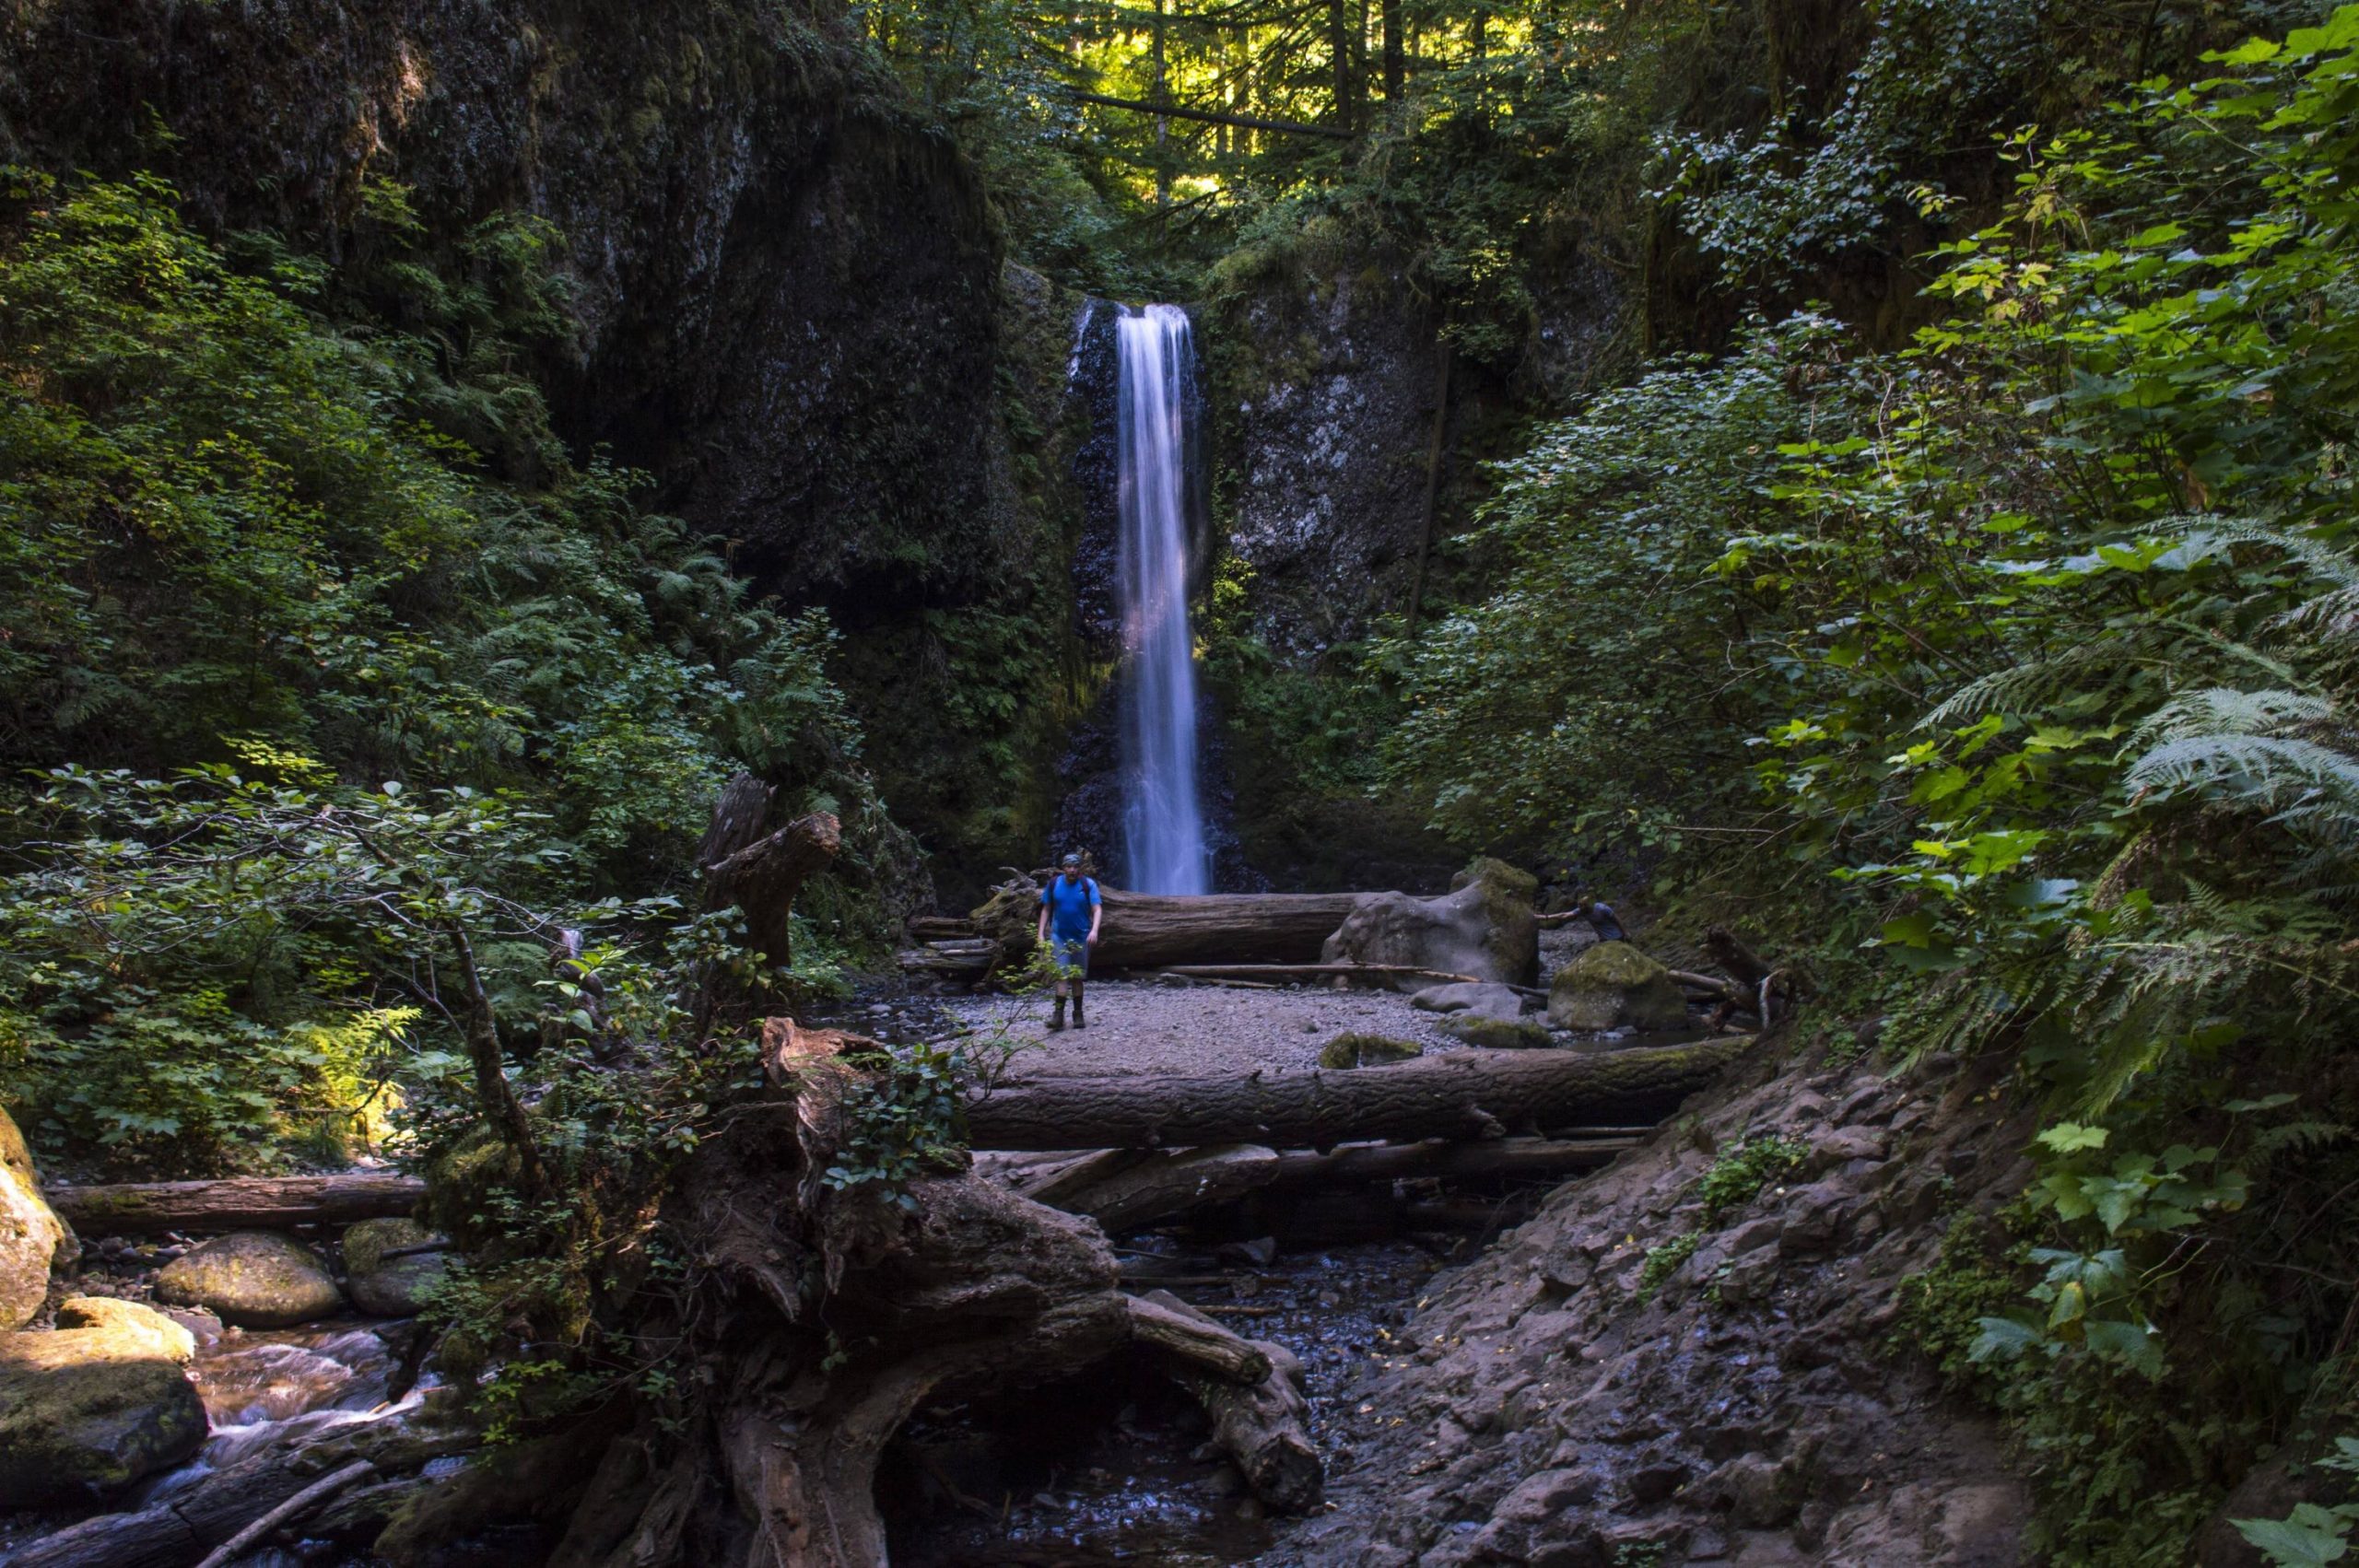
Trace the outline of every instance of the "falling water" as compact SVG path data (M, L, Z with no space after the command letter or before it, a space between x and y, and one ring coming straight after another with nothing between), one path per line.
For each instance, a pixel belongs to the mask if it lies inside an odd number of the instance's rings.
M1127 675L1122 713L1125 860L1130 884L1144 892L1193 895L1209 891L1209 857L1199 803L1195 678L1188 605L1191 402L1192 348L1187 314L1176 305L1152 305L1117 317L1120 574Z

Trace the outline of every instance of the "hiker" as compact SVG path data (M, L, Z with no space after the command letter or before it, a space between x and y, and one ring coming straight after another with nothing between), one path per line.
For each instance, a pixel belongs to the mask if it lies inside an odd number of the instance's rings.
M1103 908L1097 883L1083 874L1080 854L1066 854L1060 872L1041 893L1037 941L1048 948L1057 969L1054 1012L1048 1027L1059 1031L1064 1027L1069 986L1074 1028L1086 1027L1083 996L1089 950L1097 941Z

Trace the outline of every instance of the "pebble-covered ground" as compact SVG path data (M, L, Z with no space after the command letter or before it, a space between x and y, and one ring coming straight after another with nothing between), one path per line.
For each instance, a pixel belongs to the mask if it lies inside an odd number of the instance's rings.
M959 998L944 1002L945 1010L957 1021L987 1034L1003 1028L1020 1049L1013 1067L1019 1079L1039 1076L1222 1073L1316 1067L1320 1048L1339 1033L1364 1032L1413 1041L1431 1049L1458 1048L1461 1044L1438 1026L1440 1015L1414 1009L1407 995L1367 990L1343 992L1306 987L1267 990L1175 985L1157 981L1093 981L1086 988L1087 1028L1051 1033L1046 1027L1051 1005L1046 999Z

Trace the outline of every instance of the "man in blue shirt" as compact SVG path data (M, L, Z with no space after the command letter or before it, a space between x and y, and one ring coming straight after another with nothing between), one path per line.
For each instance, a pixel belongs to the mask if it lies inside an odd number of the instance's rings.
M1096 881L1082 874L1082 859L1077 853L1064 856L1061 872L1041 893L1037 941L1048 948L1058 971L1053 1015L1048 1027L1055 1031L1064 1027L1069 986L1074 1028L1086 1027L1083 1007L1083 987L1086 973L1089 949L1097 942L1103 909Z

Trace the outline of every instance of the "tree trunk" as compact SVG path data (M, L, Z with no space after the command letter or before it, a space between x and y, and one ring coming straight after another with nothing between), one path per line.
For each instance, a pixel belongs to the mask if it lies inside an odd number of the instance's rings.
M1411 1143L1359 1145L1325 1153L1300 1152L1279 1154L1267 1184L1273 1191L1296 1191L1309 1188L1404 1178L1433 1177L1452 1180L1512 1179L1550 1180L1603 1167L1641 1140L1633 1134L1555 1139L1512 1138L1464 1142L1435 1140Z
M1105 888L1101 939L1092 956L1093 965L1109 968L1141 968L1199 963L1314 963L1320 960L1322 945L1358 904L1361 894L1158 895Z
M1350 21L1351 8L1347 0L1329 0L1329 41L1332 57L1332 87L1337 123L1344 134L1350 135L1356 130L1357 93Z
M416 1177L375 1172L320 1176L252 1177L135 1184L48 1187L42 1196L81 1234L91 1236L147 1234L169 1230L212 1232L309 1224L345 1224L366 1219L410 1216L425 1198L426 1183Z
M1402 0L1380 0L1383 90L1388 106L1396 105L1402 96L1405 74Z
M1238 1141L1326 1150L1343 1142L1379 1139L1473 1138L1598 1123L1657 1120L1713 1079L1751 1044L1749 1036L1697 1044L1595 1054L1551 1050L1475 1056L1455 1052L1386 1067L1190 1078L1047 1078L996 1089L968 1106L970 1141L976 1148L1040 1150L1116 1147L1156 1148Z

